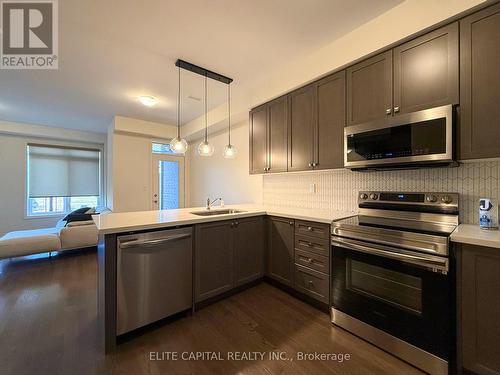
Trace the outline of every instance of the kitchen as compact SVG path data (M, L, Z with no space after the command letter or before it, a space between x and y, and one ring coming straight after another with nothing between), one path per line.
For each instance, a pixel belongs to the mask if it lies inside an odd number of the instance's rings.
M428 373L498 373L500 352L490 346L500 337L497 327L485 332L483 324L492 320L499 308L485 303L499 294L497 284L499 233L478 228L478 191L491 193L487 198L498 203L498 167L500 127L490 123L498 109L491 97L500 98L500 93L490 80L500 78L491 70L498 61L498 45L492 42L500 27L498 4L449 20L388 47L313 82L252 109L249 114L249 173L264 175L263 204L214 207L209 197L206 207L132 213L116 213L94 217L99 231L100 318L103 323L105 352L113 352L119 344L120 336L150 323L185 310L196 316L197 311L265 281L330 314L332 322ZM164 311L149 311L163 295L173 296L171 302L163 300ZM162 244L172 241L172 249L165 245L165 259L152 260ZM127 247L142 249L124 260ZM139 297L150 293L153 304L148 305ZM176 268L164 273L166 264L176 260ZM156 279L163 287L153 288Z
M500 193L500 6L499 0L365 0L271 1L235 2L231 0L176 2L89 2L42 0L14 6L10 0L0 2L3 35L23 31L21 13L51 21L52 39L48 44L47 28L29 29L33 38L2 38L0 52L9 55L6 45L45 43L57 64L36 70L0 65L0 210L0 365L4 374L256 374L500 374L500 232L498 228Z

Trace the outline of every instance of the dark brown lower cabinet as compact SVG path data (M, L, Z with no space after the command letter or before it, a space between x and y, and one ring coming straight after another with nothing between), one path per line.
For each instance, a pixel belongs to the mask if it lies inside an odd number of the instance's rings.
M294 220L284 218L270 217L267 220L267 233L268 237L267 246L267 264L266 275L271 278L287 286L293 286L294 266Z
M235 220L235 228L234 232L235 236L234 245L235 267L235 286L239 286L258 279L262 278L264 274L264 260L265 236L264 217L257 217Z
M265 237L264 216L238 219L196 225L195 234L195 302L199 302L229 291L234 288L263 277L264 271L264 255Z
M195 302L199 302L232 289L234 284L233 239L233 221L222 221L196 225L195 234Z
M458 256L458 277L459 355L464 369L479 374L496 375L500 374L500 249L471 245L461 245Z

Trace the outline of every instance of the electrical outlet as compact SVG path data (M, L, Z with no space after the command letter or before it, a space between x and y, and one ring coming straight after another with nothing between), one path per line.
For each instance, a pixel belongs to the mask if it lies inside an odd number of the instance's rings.
M313 183L309 185L309 191L311 194L315 194L316 192L316 185L317 184Z

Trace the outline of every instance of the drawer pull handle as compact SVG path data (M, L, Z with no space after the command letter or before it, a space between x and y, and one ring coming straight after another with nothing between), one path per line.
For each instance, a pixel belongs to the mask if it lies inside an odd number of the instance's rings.
M308 231L312 231L314 229L310 226L308 227L307 228Z
M307 282L310 286L314 286L314 282L312 280L308 280Z
M313 247L313 245L310 241L307 245L309 247Z
M293 224L293 221L290 221L289 224L291 226L293 226L294 222Z

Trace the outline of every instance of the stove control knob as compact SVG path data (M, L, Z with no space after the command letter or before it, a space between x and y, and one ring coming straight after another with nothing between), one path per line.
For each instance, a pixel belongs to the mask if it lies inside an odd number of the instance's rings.
M444 195L441 199L442 202L446 204L448 204L452 202L452 197L448 196L449 195Z
M426 196L426 201L430 203L438 202L437 201L437 197L434 195L430 195Z
M368 196L366 193L361 193L360 195L360 199L365 200L369 197Z
M378 195L375 193L371 193L370 195L370 199L372 200L376 200L378 199Z

